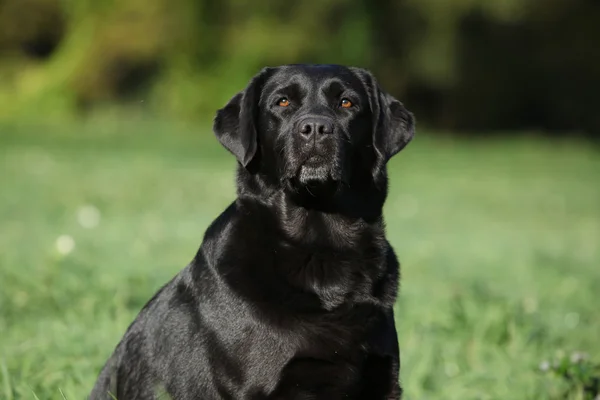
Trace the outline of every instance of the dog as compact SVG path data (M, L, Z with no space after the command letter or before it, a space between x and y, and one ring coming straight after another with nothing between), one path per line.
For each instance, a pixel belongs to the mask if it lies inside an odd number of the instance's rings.
M89 398L93 400L145 400L167 398L176 400L351 399L400 399L402 391L399 382L400 357L393 310L398 288L399 262L386 237L382 212L388 189L386 162L408 144L414 136L415 118L398 100L382 90L370 71L337 65L288 65L263 69L215 115L213 130L220 143L237 159L237 199L207 228L202 245L189 265L156 293L138 314L102 370Z

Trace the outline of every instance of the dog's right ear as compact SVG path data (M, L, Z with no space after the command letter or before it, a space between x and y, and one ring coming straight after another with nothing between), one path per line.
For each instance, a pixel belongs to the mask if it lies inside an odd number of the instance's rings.
M252 79L246 89L240 92L233 97L224 108L218 110L213 125L213 130L220 143L235 156L242 166L246 167L254 157L258 146L257 141L256 120L261 89L266 79L271 73L271 68L265 68Z

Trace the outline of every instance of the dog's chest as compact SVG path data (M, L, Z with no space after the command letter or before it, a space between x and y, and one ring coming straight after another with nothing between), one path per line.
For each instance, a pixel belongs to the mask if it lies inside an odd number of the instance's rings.
M376 263L360 254L354 254L350 252L306 252L283 253L280 257L275 257L275 268L280 271L291 288L301 290L312 293L318 297L321 307L327 311L331 311L350 301L370 299L373 285L373 275L379 267Z
M320 375L313 376L313 372L320 370L325 374L332 376L343 374L348 379L357 374L360 370L369 346L368 340L369 330L373 327L377 312L372 309L360 308L354 313L330 313L326 317L286 318L282 317L280 326L269 325L262 322L250 325L243 329L231 349L236 356L238 365L243 365L245 369L242 374L245 378L238 388L239 393L271 393L280 391L289 386L306 385L310 387L325 378ZM327 381L328 385L337 385L337 383Z

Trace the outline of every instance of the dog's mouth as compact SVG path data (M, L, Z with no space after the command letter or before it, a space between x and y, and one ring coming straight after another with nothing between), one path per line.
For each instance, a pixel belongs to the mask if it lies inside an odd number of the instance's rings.
M293 175L288 177L287 182L288 188L294 193L303 197L315 199L325 199L335 195L339 189L342 182L342 178L341 173L336 166L335 160L322 155L311 155L298 167Z
M297 173L297 178L300 184L309 185L324 183L329 180L332 180L331 171L331 167L327 161L321 156L316 155L308 158L300 167Z
M289 153L285 155L282 165L283 169L281 176L281 181L290 193L307 195L308 197L321 199L329 197L337 192L345 181L343 157L339 149L322 149L318 148L308 149L301 151L297 148L288 148Z

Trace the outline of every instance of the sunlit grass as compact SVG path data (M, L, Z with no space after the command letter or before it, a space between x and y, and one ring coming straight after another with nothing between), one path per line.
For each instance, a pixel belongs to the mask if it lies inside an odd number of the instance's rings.
M389 237L402 263L402 287L396 311L402 355L402 379L408 399L537 399L560 396L565 386L560 380L540 374L539 364L564 354L580 350L600 359L600 173L600 155L584 144L529 139L482 141L439 139L422 134L390 164L391 192L385 211ZM103 124L72 127L0 126L0 399L81 399L90 391L99 370L132 319L153 293L192 258L207 226L234 197L234 161L208 132L209 126L195 127L145 122L137 124Z

